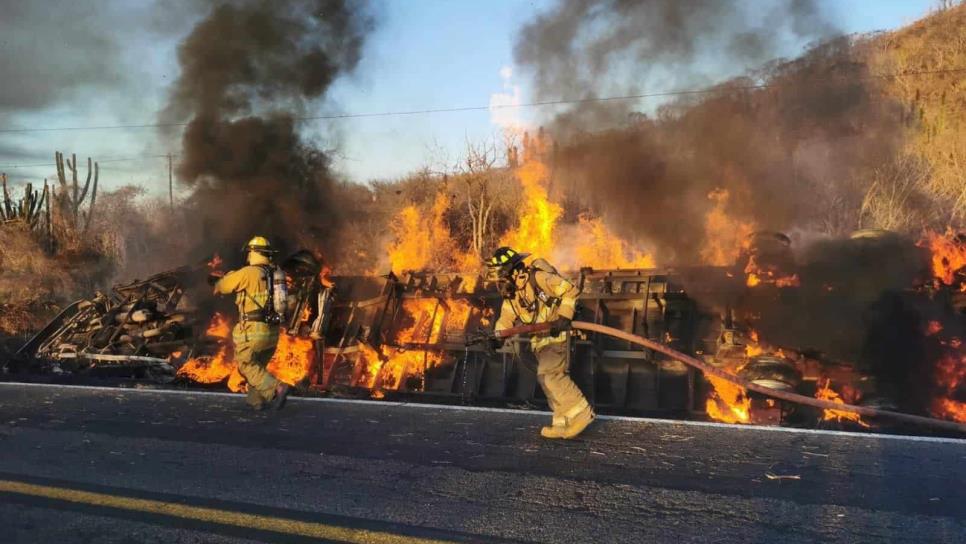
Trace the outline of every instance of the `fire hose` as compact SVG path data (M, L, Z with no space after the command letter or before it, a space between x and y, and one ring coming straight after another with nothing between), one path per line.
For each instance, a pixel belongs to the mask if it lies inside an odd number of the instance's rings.
M873 418L884 418L966 434L966 424L910 414L823 400L785 391L778 390L755 384L700 360L680 352L658 342L614 328L589 322L573 321L570 326L575 329L602 334L633 343L666 355L704 373L721 379L756 393L781 400L822 409L836 410L853 413ZM536 324L519 326L492 333L497 338L506 338L517 335L535 334L548 331L551 327L551 323Z

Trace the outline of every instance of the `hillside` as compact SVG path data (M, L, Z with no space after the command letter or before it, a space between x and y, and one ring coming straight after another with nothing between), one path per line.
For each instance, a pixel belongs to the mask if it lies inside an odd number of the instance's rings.
M925 161L929 168L921 184L923 192L944 205L936 218L940 222L961 225L966 221L966 3L934 14L901 29L878 36L874 41L875 51L869 62L877 73L935 72L929 77L899 76L882 82L887 93L904 105L910 133L905 148L908 153Z

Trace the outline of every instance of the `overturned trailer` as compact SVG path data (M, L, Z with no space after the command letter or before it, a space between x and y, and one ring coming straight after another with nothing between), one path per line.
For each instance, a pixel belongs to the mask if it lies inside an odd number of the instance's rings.
M492 323L501 303L498 293L483 286L480 279L456 274L408 273L402 276L334 278L338 288L328 316L320 367L311 380L314 387L328 390L375 389L394 397L429 397L467 402L543 402L528 338L516 338L496 353L465 344L466 336ZM688 354L714 354L719 344L721 317L714 309L699 306L684 287L683 277L713 273L726 279L722 269L669 270L595 270L587 268L576 275L583 291L578 300L578 319L613 327L659 341ZM615 412L683 412L696 410L702 386L694 371L664 356L602 335L574 335L569 352L571 375L596 407ZM389 382L377 374L394 361L403 368L389 371Z
M541 405L546 401L538 384L528 337L515 338L496 353L465 342L469 335L492 326L501 303L498 293L475 276L419 272L398 275L322 278L308 261L301 268L288 266L292 282L291 317L286 324L290 336L313 342L314 349L304 351L306 371L300 385L308 391L341 395L484 404ZM197 292L187 297L187 286L198 281L199 270L183 268L115 287L110 295L101 294L72 304L20 350L41 359L72 363L69 367L97 374L168 381L185 361L216 357L223 350L226 337L214 337L208 324L212 305ZM576 319L611 327L655 341L718 366L746 360L745 339L735 325L731 310L741 292L741 277L727 267L702 267L673 269L597 270L586 268L573 275L581 288ZM604 335L574 333L568 353L572 378L599 410L612 413L678 415L703 412L709 385L697 371L656 352ZM799 388L802 379L787 361L760 356L741 368L744 377L775 387ZM780 423L783 415L781 406L758 406L756 422ZM229 377L227 371L204 383L216 383Z

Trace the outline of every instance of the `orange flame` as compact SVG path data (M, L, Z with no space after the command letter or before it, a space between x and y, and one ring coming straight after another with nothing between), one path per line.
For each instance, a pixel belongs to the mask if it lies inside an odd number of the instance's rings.
M826 421L834 420L839 421L852 421L866 428L871 426L861 419L861 415L854 413L841 410L829 409L824 409L822 419ZM840 395L830 387L830 379L825 378L824 385L820 386L816 393L815 398L830 401L839 404L846 404Z
M948 353L939 359L937 367L941 382L948 390L953 391L966 381L966 356L961 355L957 357L958 354Z
M391 225L393 239L388 248L388 252L391 269L397 272L422 270L427 269L469 271L478 269L481 263L478 256L470 252L461 251L453 238L445 218L450 204L448 196L439 192L429 213L424 215L417 206L411 205L402 209Z
M216 312L212 318L207 329L206 330L204 335L224 340L230 339L231 331L232 326L228 319L223 315Z
M756 357L764 353L764 348L757 343L757 338L755 338L753 342L748 343L745 347L746 357L751 358Z
M397 332L390 345L382 345L380 352L365 344L360 344L360 354L365 362L365 371L358 385L379 391L398 390L408 377L422 378L425 371L442 363L442 352L420 348L408 349L406 344L434 344L457 341L463 334L473 306L463 300L449 299L442 302L432 298L416 299L406 299L402 305L410 324Z
M755 231L756 227L754 223L744 222L730 216L727 211L727 206L730 196L729 191L722 188L713 189L707 196L713 202L713 206L705 218L705 243L701 251L701 256L705 263L715 266L729 266L736 262L746 239Z
M725 380L708 374L705 377L712 386L713 390L706 402L706 412L712 419L728 423L746 423L750 422L751 400L744 388Z
M748 360L761 355L766 354L785 359L786 355L782 348L777 348L765 342L760 341L758 333L754 330L750 330L748 336L748 340L745 346L745 355ZM742 364L739 368L741 369Z
M214 356L206 356L188 359L177 371L177 376L184 377L196 382L206 384L219 383L230 376L237 366L232 358L230 345L223 345Z
M754 255L750 255L744 271L747 275L746 285L749 287L755 287L763 283L773 284L778 287L797 287L801 284L798 275L794 273L788 276L779 276L777 272L769 268L763 268L758 265L757 260Z
M331 288L335 286L335 282L331 279L332 269L328 264L323 265L319 274L319 280L321 285L326 288Z
M478 275L462 275L462 281L460 285L460 291L464 293L471 293L475 291L478 285L480 278Z
M966 350L960 338L953 338L947 341L941 341L944 352L936 363L935 372L936 383L939 393L931 407L932 414L938 417L951 420L966 423L966 404L953 398L962 388L966 387Z
M933 413L938 417L962 423L966 423L966 403L943 397L940 397L935 400L932 406Z
M275 353L267 366L268 371L279 380L290 385L296 385L307 377L315 361L315 353L313 340L306 338L302 338L281 332Z
M426 222L415 205L411 205L402 209L391 228L395 235L395 242L389 247L389 255L391 268L398 271L409 270L417 270L427 267L433 255L432 242L427 234Z
M184 377L199 383L212 384L221 382L227 379L227 387L234 392L242 392L248 389L244 379L238 371L236 362L233 357L233 349L231 341L231 324L223 315L216 313L213 317L205 334L219 339L220 345L218 352L213 356L202 356L189 359L177 370L177 376ZM275 352L267 367L270 373L280 380L291 385L296 385L307 377L315 361L314 343L309 339L293 336L283 332L280 336Z
M650 255L630 247L628 243L612 233L600 218L595 218L582 214L579 218L578 229L580 242L574 251L578 264L587 264L600 268L616 268L621 269L644 268L654 268L656 264L654 258Z
M966 267L966 244L958 240L953 230L949 227L943 235L933 231L927 231L924 239L918 244L922 247L928 247L932 255L932 270L935 277L946 285L954 285L956 272Z
M248 388L247 382L236 367L232 371L228 379L227 386L230 391L235 392L240 392L242 393L247 392Z
M563 207L550 198L551 170L544 161L550 143L547 137L539 135L524 140L523 161L513 172L522 190L522 201L518 209L518 223L500 238L499 243L541 257L554 259L558 265L590 265L600 268L655 268L655 262L652 256L631 246L611 232L601 219L581 215L576 226L576 243L561 247L558 240ZM393 237L387 248L391 269L396 272L426 270L442 270L470 273L478 272L483 262L475 252L463 250L451 232L446 217L453 212L451 199L442 192L437 194L430 209L426 211L415 205L407 206L401 210L390 225Z
M525 146L523 163L516 169L515 174L523 189L523 202L520 208L519 222L516 228L509 231L502 237L501 244L542 256L550 256L555 246L555 232L557 224L563 213L562 206L550 200L548 189L550 178L550 170L542 160L549 143L544 138L536 137L531 140L531 145Z

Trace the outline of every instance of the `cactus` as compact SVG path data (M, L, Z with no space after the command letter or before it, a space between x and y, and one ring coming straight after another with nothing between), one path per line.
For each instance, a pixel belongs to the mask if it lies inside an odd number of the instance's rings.
M21 222L31 230L37 228L44 215L44 208L46 202L49 206L49 191L46 181L42 192L34 189L31 183L26 184L23 198L17 201L11 199L8 188L6 174L0 174L0 181L2 181L2 206L0 206L0 222Z
M72 154L71 159L65 161L63 153L55 152L55 159L60 187L58 194L58 204L73 229L77 230L83 220L83 233L88 230L93 216L96 199L99 170L99 165L88 157L87 161L88 171L82 190L78 181L77 155ZM81 212L81 208L90 191L90 198L87 212ZM67 178L67 170L71 175L71 182Z
M6 222L10 216L14 214L7 186L7 177L5 173L2 174L0 174L0 180L2 180L2 190L3 204L0 208L0 221Z

